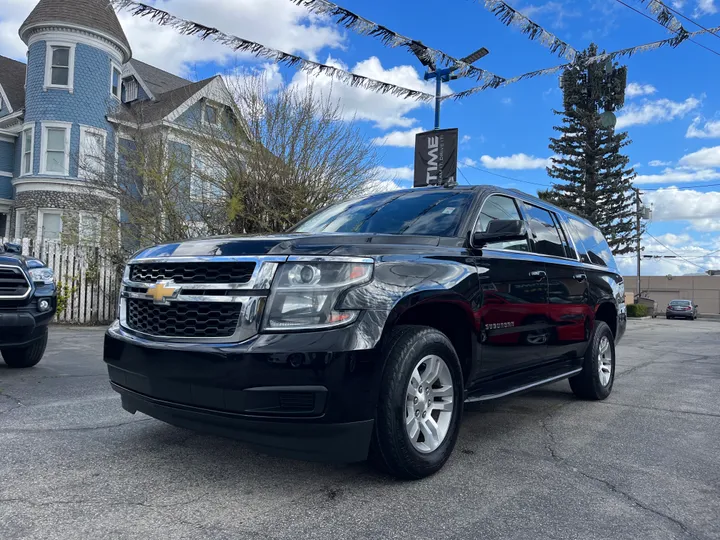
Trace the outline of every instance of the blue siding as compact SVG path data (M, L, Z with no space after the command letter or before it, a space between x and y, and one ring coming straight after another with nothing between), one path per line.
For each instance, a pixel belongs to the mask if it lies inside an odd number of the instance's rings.
M8 172L12 173L14 171L15 153L15 143L4 141L0 141L0 171L4 172Z
M112 107L117 107L119 103L110 93L110 78L111 60L109 55L103 51L84 44L77 44L75 50L73 93L60 89L43 90L45 65L46 45L45 41L39 41L30 47L29 51L25 122L35 122L34 175L39 174L41 157L40 153L42 132L41 122L59 121L72 123L70 139L70 177L77 177L77 170L80 135L80 124L99 128L107 131L108 148L114 139L112 125L105 119Z
M200 124L202 117L202 107L204 104L201 100L192 105L175 120L175 122L187 126L192 127Z
M149 95L145 92L144 88L140 85L139 84L138 93L138 100L146 100L150 99Z
M13 199L13 188L11 178L0 176L0 199Z

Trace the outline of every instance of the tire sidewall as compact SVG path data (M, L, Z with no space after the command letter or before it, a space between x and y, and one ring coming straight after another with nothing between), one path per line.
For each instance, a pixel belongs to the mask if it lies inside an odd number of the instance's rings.
M396 449L408 463L411 476L422 477L433 473L440 469L449 458L457 441L463 410L464 396L462 370L456 352L445 335L433 329L423 329L411 335L416 342L399 357L388 358L388 362L399 362L398 371L404 375L383 385L391 395L380 395L380 400L389 399L391 405L389 412L392 416L392 425L396 426ZM453 412L447 435L439 447L431 453L423 453L416 450L412 444L405 428L406 408L406 391L414 368L422 358L429 355L436 355L443 359L450 371L454 387Z
M614 337L609 327L606 323L599 321L596 326L592 342L592 346L588 352L591 356L587 360L586 367L592 375L592 380L595 392L599 399L604 399L609 396L613 388L616 369L616 355ZM599 373L599 361L598 356L600 343L603 336L608 339L611 356L611 374L609 383L606 385L601 385Z

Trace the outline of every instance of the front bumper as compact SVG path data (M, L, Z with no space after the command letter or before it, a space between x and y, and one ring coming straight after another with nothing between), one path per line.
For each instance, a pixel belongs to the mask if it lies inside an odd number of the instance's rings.
M113 389L121 394L123 407L130 412L138 411L177 426L239 439L267 453L310 460L349 462L366 460L371 437L380 376L379 356L374 349L353 350L353 327L308 333L258 335L242 343L230 344L165 343L147 340L130 333L115 323L106 333L104 355Z
M49 311L41 312L37 309L37 299L33 299L29 305L10 307L0 305L0 347L5 348L26 346L37 340L42 338L47 331L47 326L54 316L56 309L56 299L52 297L45 297L51 301L52 306Z

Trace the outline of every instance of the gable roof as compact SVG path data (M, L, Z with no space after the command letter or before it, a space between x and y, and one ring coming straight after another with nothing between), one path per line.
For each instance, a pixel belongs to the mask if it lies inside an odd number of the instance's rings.
M218 76L214 76L194 83L189 83L183 86L155 96L155 101L146 100L133 102L130 106L125 106L115 117L121 121L144 124L158 121L163 119L214 80Z
M26 65L22 63L0 55L0 83L13 111L16 111L24 107L25 97L25 83Z
M40 24L55 22L75 25L98 31L115 39L126 51L126 62L131 56L131 47L113 8L108 0L40 0L33 10L21 26L19 32L21 38L27 43L26 34L29 27Z
M133 58L129 63L135 71L152 95L157 97L158 95L192 84L192 81L183 78Z

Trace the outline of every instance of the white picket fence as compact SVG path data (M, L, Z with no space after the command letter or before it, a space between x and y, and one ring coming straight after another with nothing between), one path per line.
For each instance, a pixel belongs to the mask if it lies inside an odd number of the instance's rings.
M65 245L53 242L38 242L26 239L1 239L3 241L22 245L23 254L40 259L54 270L57 284L60 310L56 316L56 321L62 323L94 325L109 324L116 316L118 295L121 281L121 265L114 263L103 249L97 246Z

